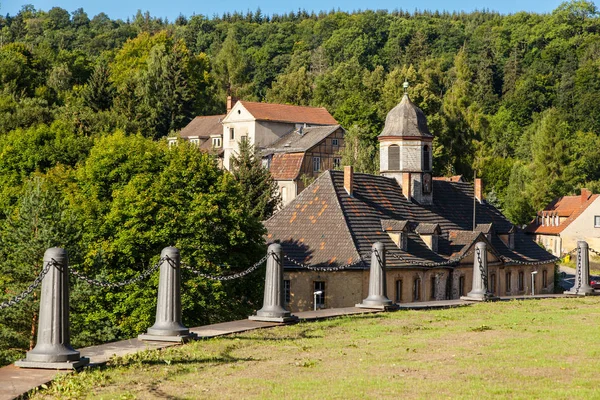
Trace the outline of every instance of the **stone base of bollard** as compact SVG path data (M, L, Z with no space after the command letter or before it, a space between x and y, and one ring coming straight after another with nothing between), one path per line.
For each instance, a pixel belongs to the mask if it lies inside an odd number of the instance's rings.
M394 311L399 310L399 305L395 304L376 305L366 304L361 303L359 304L355 304L355 308L372 309L388 311Z
M477 301L481 302L492 301L499 301L500 299L499 297L491 295L483 296L479 296L475 297L466 295L468 296L462 296L461 295L460 300L471 301Z
M575 297L582 296L598 296L600 295L600 291L597 291L592 289L591 291L580 290L579 292L572 290L564 291L563 294L566 295Z
M174 343L186 343L193 340L197 340L198 338L197 334L191 333L184 335L170 335L172 336L164 335L154 335L145 333L147 334L142 334L138 335L138 340L145 341L173 342Z
M255 316L249 316L248 319L254 321L269 322L290 323L296 322L300 319L297 316L291 315L290 316L280 317Z
M89 358L82 357L77 361L55 362L27 361L25 358L14 363L18 368L39 369L66 370L76 370L88 365L90 361Z

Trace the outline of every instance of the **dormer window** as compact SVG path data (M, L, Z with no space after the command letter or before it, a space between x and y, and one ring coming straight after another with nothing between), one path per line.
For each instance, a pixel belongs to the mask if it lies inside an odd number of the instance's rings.
M441 229L438 224L428 223L421 223L417 226L416 231L420 236L424 243L428 246L430 250L437 253L438 251L438 246L439 236L441 233Z
M396 220L381 220L382 230L387 233L390 238L396 245L399 249L403 251L407 251L408 235L409 230L408 221Z
M199 146L200 145L200 141L199 138L190 138L190 143L196 146Z
M219 137L216 137L212 138L212 147L215 148L220 148L221 146L221 138Z

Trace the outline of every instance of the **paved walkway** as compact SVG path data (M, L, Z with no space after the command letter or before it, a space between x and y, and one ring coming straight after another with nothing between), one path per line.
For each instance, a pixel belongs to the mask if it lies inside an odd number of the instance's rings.
M34 369L21 369L13 365L0 368L0 400L6 400L13 399L27 393L33 389L50 382L59 374L70 373L65 371ZM160 349L178 345L178 343L147 341L143 342L137 339L130 339L79 349L81 356L90 357L90 365L101 365L107 363L112 356L121 356L149 349ZM280 326L286 324L268 322L252 321L247 319L193 328L189 330L197 334L199 338L210 338L253 330ZM294 313L302 321L307 321L338 317L348 315L383 312L383 310L367 309L348 307L349 308L327 309ZM448 300L446 301L438 301L400 304L400 309L430 309L455 307L468 305L474 302L459 300ZM565 297L562 295L542 295L538 296L522 296L518 299L560 297ZM511 300L516 298L514 297L500 299L503 300Z

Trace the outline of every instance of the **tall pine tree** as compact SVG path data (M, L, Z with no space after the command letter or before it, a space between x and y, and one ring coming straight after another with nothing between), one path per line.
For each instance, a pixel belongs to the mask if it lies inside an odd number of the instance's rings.
M263 221L269 218L277 209L281 203L281 199L276 182L273 179L268 169L262 166L262 162L255 150L248 140L244 140L239 143L239 153L233 157L232 168L231 172L236 180L243 186L245 195L243 200L244 204L249 210L252 215Z

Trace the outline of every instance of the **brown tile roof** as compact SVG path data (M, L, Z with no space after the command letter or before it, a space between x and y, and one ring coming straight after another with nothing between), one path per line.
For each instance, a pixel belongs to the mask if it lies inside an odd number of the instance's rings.
M263 103L244 101L240 101L244 108L253 115L256 120L274 121L296 123L303 123L319 125L337 125L338 123L324 107L311 107L291 105L275 104Z
M477 232L481 232L485 234L492 233L493 231L493 224L491 223L487 224L477 224L475 230Z
M200 116L196 117L185 127L179 133L181 138L186 138L198 136L200 138L208 139L212 135L222 135L223 129L221 122L225 115L213 115L211 116Z
M419 223L415 230L416 233L424 235L430 235L436 233L440 233L440 228L438 224L436 223Z
M327 125L325 126L321 126L302 128L302 131L295 130L283 136L279 139L266 147L263 151L263 154L268 154L276 152L303 152L307 151L318 144L330 135L339 129L344 129L337 125Z
M343 172L332 170L324 173L311 185L289 204L264 223L269 233L268 241L280 240L285 252L298 261L310 259L312 264L318 264L334 257L342 265L359 254L363 257L365 268L368 264L372 244L378 241L383 242L387 250L389 267L418 267L418 263L443 262L466 246L449 237L449 231L463 231L471 237L477 237L481 232L472 232L473 198L473 186L467 183L438 181L433 181L434 205L422 206L406 200L399 185L394 179L355 172L353 196L349 196L343 186ZM431 251L416 232L408 232L407 251L399 249L382 227L382 220L408 221L414 225L419 223L438 224L442 232L438 242L438 254ZM521 232L516 232L515 237L515 250L511 250L494 234L491 243L495 252L517 260L550 260L554 258ZM508 233L514 226L494 207L486 202L476 204L476 223L481 224L493 224L497 233Z
M557 226L546 226L537 223L537 216L526 228L526 232L536 234L545 234L558 235L584 212L600 195L591 193L587 191L581 195L575 196L565 196L557 198L547 205L538 215L543 216L548 215L552 217L556 216L568 218Z
M316 265L342 265L354 262L360 259L337 198L336 191L327 171L314 182L305 189L289 204L264 223L268 230L267 241L272 242L276 240L280 241L286 255L300 262Z
M454 175L456 176L446 177L433 177L434 180L446 181L451 182L465 182L463 175Z
M278 153L273 155L273 157L271 161L270 170L273 179L278 180L294 180L299 176L304 158L304 153Z
M408 221L404 221L389 219L383 219L382 218L381 223L382 230L387 231L393 231L395 232L408 230L406 229L410 227L409 226Z

